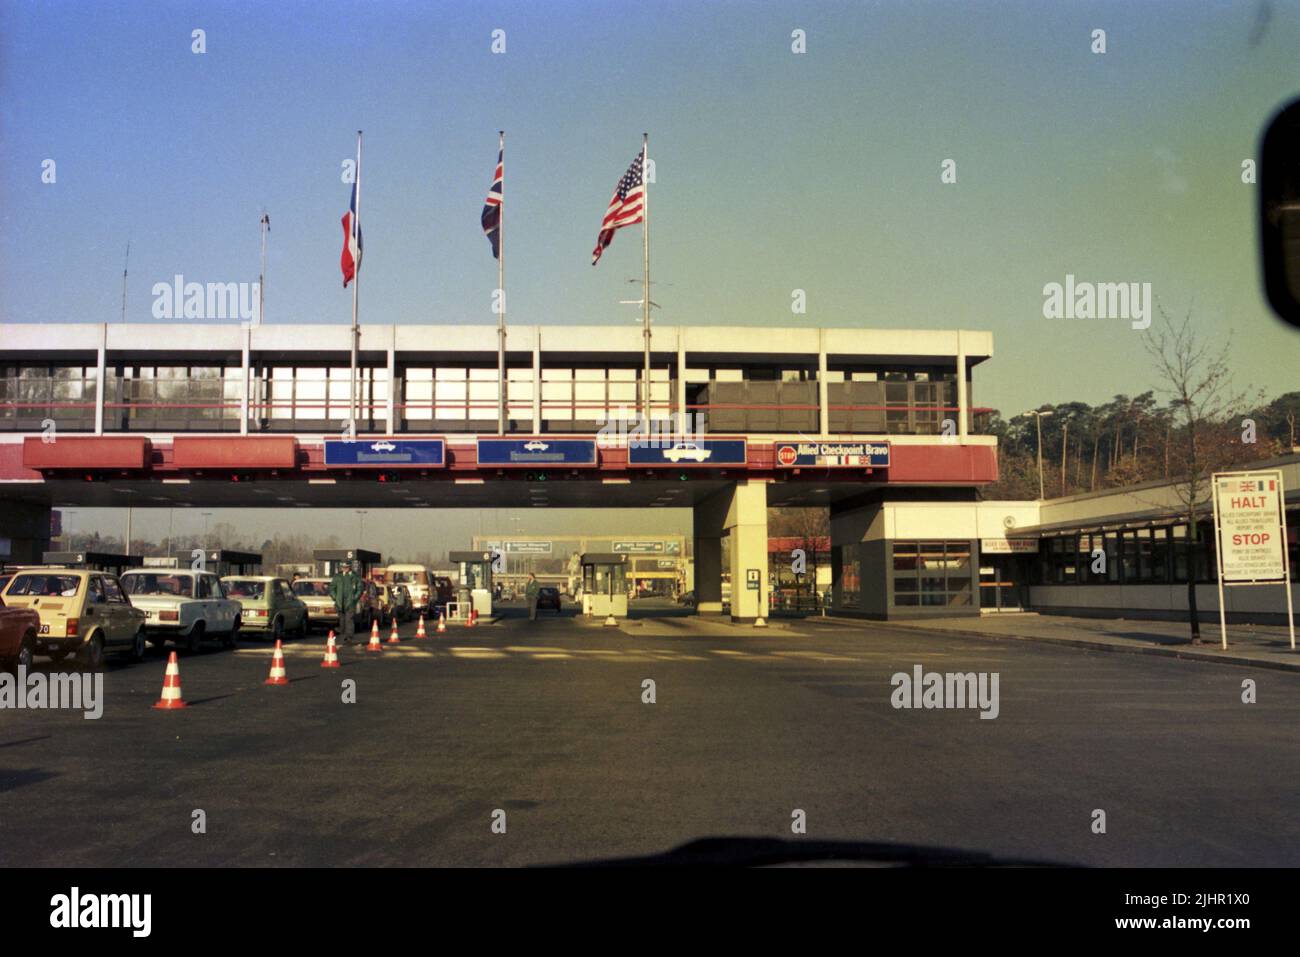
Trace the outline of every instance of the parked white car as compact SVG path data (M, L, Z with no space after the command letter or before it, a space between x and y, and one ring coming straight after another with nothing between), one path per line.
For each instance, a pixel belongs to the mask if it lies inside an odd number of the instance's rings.
M145 631L147 639L157 647L170 641L192 652L198 651L204 638L219 638L226 647L232 647L237 643L241 620L241 603L229 598L218 576L210 572L184 569L141 568L128 571L120 576L121 585L132 605L146 612Z
M712 450L699 447L690 443L677 443L671 448L664 451L664 458L671 462L676 463L686 459L701 463L707 460L712 455Z

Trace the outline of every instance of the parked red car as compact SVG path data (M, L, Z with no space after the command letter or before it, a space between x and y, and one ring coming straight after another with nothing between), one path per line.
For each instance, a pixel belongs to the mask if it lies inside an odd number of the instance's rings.
M35 610L28 608L9 608L3 606L3 599L0 597L0 666L15 671L19 665L29 670L32 665L36 644L40 630L40 618Z

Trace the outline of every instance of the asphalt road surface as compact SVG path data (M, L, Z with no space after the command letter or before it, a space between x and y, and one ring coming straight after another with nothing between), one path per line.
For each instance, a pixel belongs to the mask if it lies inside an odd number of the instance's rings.
M156 712L165 658L152 650L144 664L107 666L103 718L88 722L77 712L0 710L0 865L514 865L589 861L661 853L698 838L736 836L908 843L1089 865L1300 865L1300 675L1187 661L891 630L871 624L798 623L765 631L679 616L664 603L635 602L637 620L613 629L548 612L531 625L516 606L497 623L414 640L415 624L403 626L403 642L378 654L346 649L340 670L321 670L322 637L286 643L289 687L266 687L271 648L259 640L180 657L185 711ZM972 709L901 710L891 706L891 676L920 664L926 671L999 673L999 715L990 721ZM1242 704L1242 680L1256 681L1258 704ZM356 703L343 703L343 681L355 681ZM796 810L806 817L806 835L790 831ZM654 680L655 704L643 703L645 679ZM1097 809L1105 812L1105 834L1093 833ZM204 813L206 834L192 831L197 809Z

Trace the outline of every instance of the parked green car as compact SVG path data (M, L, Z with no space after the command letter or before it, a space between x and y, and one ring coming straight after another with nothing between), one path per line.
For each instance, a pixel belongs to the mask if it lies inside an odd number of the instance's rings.
M271 640L281 639L288 633L300 638L305 635L308 627L307 605L294 594L288 582L281 578L270 576L229 576L222 579L229 597L239 602L243 608L241 625L243 634L261 633Z

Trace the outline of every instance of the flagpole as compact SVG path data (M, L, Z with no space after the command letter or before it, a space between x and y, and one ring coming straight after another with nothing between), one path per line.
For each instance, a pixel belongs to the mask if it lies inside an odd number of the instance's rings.
M642 177L643 205L642 221L643 225L643 302L644 372L643 399L643 421L647 428L651 415L650 399L651 395L650 375L651 371L651 346L649 256L649 245L648 178L647 174L648 154L648 133L643 133Z
M358 347L359 332L358 319L359 276L360 266L359 216L361 203L360 190L362 148L362 130L357 133L357 160L355 186L356 208L353 212L351 230L357 234L358 240L352 285L352 312L350 386L349 424L355 432L358 409L357 383Z
M506 300L504 286L504 130L499 132L499 147L502 168L501 201L498 207L498 285L499 307L498 340L498 433L503 435L506 429L506 377L505 356L506 334Z

